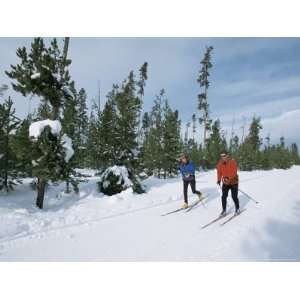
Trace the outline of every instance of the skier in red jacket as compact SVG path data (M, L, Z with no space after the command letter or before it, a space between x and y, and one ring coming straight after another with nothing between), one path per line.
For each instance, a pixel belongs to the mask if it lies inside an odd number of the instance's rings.
M226 215L227 199L229 190L231 190L231 195L234 202L235 208L235 213L238 214L240 213L239 205L238 192L238 183L239 181L237 171L237 167L238 169L237 163L234 159L230 159L228 153L224 151L220 154L221 158L217 165L217 184L220 185L222 181L222 211L221 215Z

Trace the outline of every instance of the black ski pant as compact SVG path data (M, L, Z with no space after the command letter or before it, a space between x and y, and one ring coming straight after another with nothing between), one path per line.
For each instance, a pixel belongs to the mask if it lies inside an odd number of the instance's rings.
M196 183L195 178L189 181L187 180L183 180L183 186L184 198L184 202L187 203L188 203L188 186L191 185L192 192L195 194L196 194L200 195L201 193L201 192L196 190Z
M232 185L227 185L223 184L222 187L222 205L223 211L226 211L227 203L227 199L229 190L231 190L231 194L235 207L236 210L239 209L238 189L238 184Z

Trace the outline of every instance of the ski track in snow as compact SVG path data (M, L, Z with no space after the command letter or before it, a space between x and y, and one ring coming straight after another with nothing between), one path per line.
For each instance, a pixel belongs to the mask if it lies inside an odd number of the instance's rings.
M220 194L215 182L215 171L197 173L197 187L208 196L204 201L205 206L200 203L188 213L180 212L162 217L161 215L178 208L182 200L182 183L180 177L166 180L153 178L146 179L147 193L140 195L135 194L129 189L120 194L109 197L97 192L96 183L99 178L93 176L93 171L85 170L91 177L87 183L81 183L79 195L63 193L64 185L51 186L46 193L44 212L34 207L35 193L29 188L29 178L13 192L7 195L0 194L0 261L77 261L205 261L278 260L283 261L300 260L300 195L299 191L300 179L300 166L295 166L288 170L240 172L240 188L261 203L257 205L240 193L241 208L248 208L245 212L222 227L219 221L204 229L200 228L215 218L220 213L221 207ZM230 195L228 199L228 211L233 213L233 204ZM190 191L189 198L191 203L197 199Z

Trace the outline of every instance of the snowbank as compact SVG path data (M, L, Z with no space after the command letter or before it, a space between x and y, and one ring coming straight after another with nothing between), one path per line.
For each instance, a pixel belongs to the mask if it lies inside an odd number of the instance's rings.
M58 121L56 120L52 121L54 120L45 119L47 120L38 121L31 124L29 128L29 136L38 139L41 134L46 126L49 126L51 129L51 133L54 135L59 135L61 131L61 123Z
M61 139L63 147L65 151L65 160L67 163L71 159L74 154L74 150L72 145L72 141L71 138L69 138L67 134L64 134Z

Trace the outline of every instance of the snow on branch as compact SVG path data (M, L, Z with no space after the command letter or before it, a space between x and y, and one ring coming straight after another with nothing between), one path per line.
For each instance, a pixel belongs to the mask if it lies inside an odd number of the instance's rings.
M36 79L40 77L42 75L38 72L33 74L29 77L32 79Z
M65 162L67 162L68 163L70 159L71 159L74 154L74 150L72 144L72 139L66 134L65 133L62 137L61 142L62 140L62 145L65 151Z
M37 139L39 138L43 131L46 126L49 126L53 135L59 135L61 131L61 123L58 121L56 120L52 121L54 120L45 119L47 120L38 121L31 124L29 128L29 136L34 138Z

